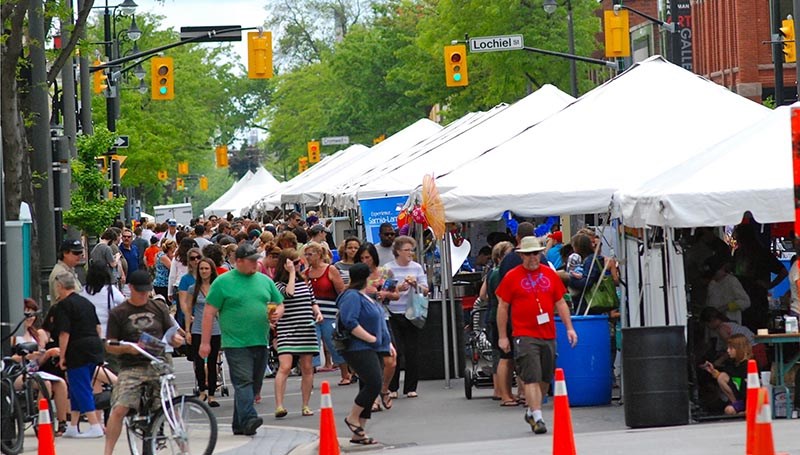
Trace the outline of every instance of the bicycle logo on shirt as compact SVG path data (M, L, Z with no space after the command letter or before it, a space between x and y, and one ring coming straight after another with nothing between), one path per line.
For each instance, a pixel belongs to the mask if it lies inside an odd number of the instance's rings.
M529 273L526 277L523 277L520 284L522 289L528 292L532 291L541 292L546 292L550 290L551 284L550 279L541 273L534 279Z

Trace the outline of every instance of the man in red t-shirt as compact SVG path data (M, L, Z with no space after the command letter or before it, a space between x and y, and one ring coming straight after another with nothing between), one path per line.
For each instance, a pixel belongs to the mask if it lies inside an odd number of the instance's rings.
M539 253L546 248L536 237L531 236L522 238L516 252L522 257L523 263L508 272L495 292L498 298L497 321L499 336L498 344L501 350L508 352L511 348L506 327L510 308L514 308L511 314L512 335L515 345L515 359L518 377L522 382L528 408L525 415L525 420L536 434L546 433L547 429L542 417L542 396L552 378L555 365L555 341L556 335L554 317L556 309L565 326L569 343L573 347L577 344L578 338L571 321L569 307L563 298L566 290L559 276L549 267L540 265Z

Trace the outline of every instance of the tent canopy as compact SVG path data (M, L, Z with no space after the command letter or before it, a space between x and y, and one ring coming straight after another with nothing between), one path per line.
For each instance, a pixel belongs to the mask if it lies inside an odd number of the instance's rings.
M794 220L790 107L782 105L751 126L713 146L697 156L632 189L619 191L615 196L625 225L640 227L647 225L682 227L732 225L740 223L745 211L750 211L759 223L772 223ZM799 102L792 107L800 107Z
M252 204L264 195L269 194L276 190L280 184L274 176L261 165L250 179L224 204L231 208L230 212L235 216L241 215L242 211L247 211Z
M230 200L246 182L250 180L254 174L249 169L239 180L234 183L231 187L204 210L204 215L207 217L212 215L223 216L229 211L226 204L228 200Z
M442 175L472 160L562 109L576 99L548 84L512 105L501 105L466 122L447 127L435 136L436 140L430 140L389 162L379 169L374 170L359 182L358 199L366 199L391 196L407 195L420 185L425 174Z
M506 209L523 216L562 214L602 213L609 209L615 190L635 186L682 162L767 115L770 110L656 56L636 64L620 75L588 93L559 112L519 135L437 180L448 221L499 219Z

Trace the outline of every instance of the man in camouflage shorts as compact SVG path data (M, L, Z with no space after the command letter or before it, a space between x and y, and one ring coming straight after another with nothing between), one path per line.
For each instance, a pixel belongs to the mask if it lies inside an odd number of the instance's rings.
M145 333L161 341L167 331L175 324L166 306L162 302L149 298L153 289L149 273L144 270L137 270L129 276L127 282L130 287L131 297L110 311L106 336L109 341L120 341L139 342ZM105 455L112 455L116 443L121 431L123 419L131 408L137 409L143 387L159 387L159 375L150 364L150 360L140 354L134 347L125 345L107 345L107 352L119 356L120 370L112 395L112 409L107 423L106 434ZM181 346L185 341L177 331L169 342L174 346Z

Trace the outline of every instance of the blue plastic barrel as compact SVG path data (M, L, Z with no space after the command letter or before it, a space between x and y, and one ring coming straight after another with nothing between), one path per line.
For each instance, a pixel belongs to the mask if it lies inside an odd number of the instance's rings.
M574 348L570 347L566 334L566 328L559 318L556 318L557 346L557 355L556 366L564 370L570 406L589 406L606 405L611 402L612 394L611 342L607 315L592 315L590 316L575 316L571 318L573 326L578 335L578 343Z

